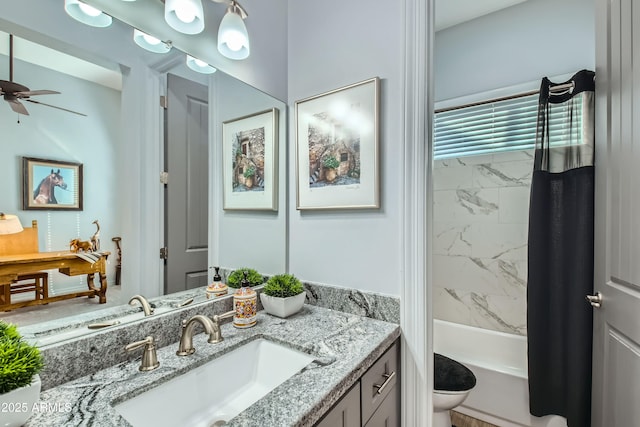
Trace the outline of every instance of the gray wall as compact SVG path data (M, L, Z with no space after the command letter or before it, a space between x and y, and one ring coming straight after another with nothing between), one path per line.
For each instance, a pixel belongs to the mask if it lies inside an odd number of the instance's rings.
M381 121L380 146L381 208L373 210L317 211L296 211L295 149L295 123L291 115L289 161L290 166L289 183L290 204L289 270L302 279L399 296L399 280L401 276L403 155L403 99L404 11L401 3L386 3L357 0L347 2L335 0L321 1L298 0L289 2L289 69L289 105L293 112L295 101L377 76L381 78Z
M434 70L436 100L444 100L533 81L538 81L544 76L554 76L574 72L584 68L594 69L595 65L595 0L529 0L517 5L438 32L435 37Z

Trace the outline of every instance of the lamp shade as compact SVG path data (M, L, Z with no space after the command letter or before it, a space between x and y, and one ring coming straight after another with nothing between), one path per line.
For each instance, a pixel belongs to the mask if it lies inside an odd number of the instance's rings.
M211 74L217 71L217 69L205 62L194 57L190 55L187 55L186 62L187 66L192 70L200 73L207 74Z
M173 29L185 34L198 34L204 30L204 14L202 4L200 0L166 0L164 12L165 20Z
M18 233L23 231L23 228L19 219L16 215L11 215L0 213L0 234L13 234Z
M236 9L232 4L228 9L220 24L218 35L218 51L224 56L231 59L239 60L247 58L250 53L250 48L249 39L246 27L243 20Z
M171 45L155 37L141 31L137 29L134 29L133 38L135 43L142 48L151 52L158 53L168 53L171 49Z
M111 25L112 21L111 17L100 10L78 0L65 0L65 10L69 16L84 24L95 27L107 27Z

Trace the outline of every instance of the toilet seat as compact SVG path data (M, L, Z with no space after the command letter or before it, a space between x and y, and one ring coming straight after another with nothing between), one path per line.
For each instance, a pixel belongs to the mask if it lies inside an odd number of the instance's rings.
M454 360L440 354L434 352L434 390L441 392L465 392L471 390L476 384L476 380L475 376L471 370L462 364Z
M468 394L469 390L455 391L440 390L434 389L434 393L438 393L438 394L454 396L455 395L461 395Z

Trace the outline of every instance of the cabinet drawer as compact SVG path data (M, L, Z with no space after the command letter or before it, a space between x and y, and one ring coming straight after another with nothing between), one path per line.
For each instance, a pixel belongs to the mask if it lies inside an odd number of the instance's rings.
M394 386L387 396L378 407L371 418L366 423L365 427L400 427L399 418L400 411L399 406L399 386Z
M364 424L370 418L389 393L394 389L399 378L398 361L399 344L396 342L379 358L363 376L361 380L361 399L362 419Z
M314 427L361 427L360 412L360 382L357 382L332 408Z

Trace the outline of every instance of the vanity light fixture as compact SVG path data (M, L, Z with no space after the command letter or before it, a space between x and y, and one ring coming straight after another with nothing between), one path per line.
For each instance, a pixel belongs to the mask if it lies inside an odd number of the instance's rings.
M100 10L79 0L65 0L65 10L67 14L78 21L90 26L97 27L107 27L111 25L112 21L111 17Z
M165 6L164 13L165 21L175 30L185 34L198 34L204 30L204 14L201 0L165 0Z
M243 7L238 4L235 0L231 0L226 13L221 22L218 33L218 51L224 56L231 59L238 60L244 59L248 57L250 53L249 39L246 27L243 20L248 16Z
M186 63L189 68L194 71L205 74L209 74L216 73L217 69L205 62L190 55L187 55L186 59Z
M16 215L11 215L0 212L0 234L13 234L18 233L23 231L23 228L19 219Z
M133 38L134 42L139 46L148 51L155 53L166 53L170 51L172 47L171 42L165 42L155 37L141 31L137 29L134 29Z

